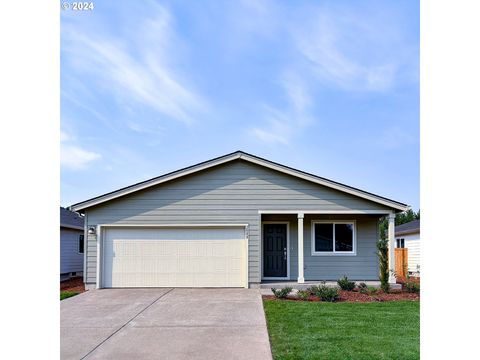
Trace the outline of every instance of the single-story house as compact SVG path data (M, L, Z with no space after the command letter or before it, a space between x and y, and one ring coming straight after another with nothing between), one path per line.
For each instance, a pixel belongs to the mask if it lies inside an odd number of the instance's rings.
M408 248L408 270L409 274L419 276L420 274L420 220L415 220L410 222L396 226L395 228L396 248Z
M60 279L65 279L74 276L81 276L84 268L84 236L85 231L84 226L84 217L60 206Z
M378 280L379 276L376 242L379 237L378 222L381 217L389 215L390 268L394 270L394 213L405 211L408 205L261 158L241 151L232 153L154 178L72 205L71 209L85 214L87 240L84 277L87 288L148 287L258 287L263 281L274 280L303 282L313 280L335 280L345 275L354 280ZM393 275L390 281L395 282Z

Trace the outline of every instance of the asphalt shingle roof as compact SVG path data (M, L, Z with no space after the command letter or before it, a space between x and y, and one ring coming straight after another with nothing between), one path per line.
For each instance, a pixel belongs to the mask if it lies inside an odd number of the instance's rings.
M415 220L410 222L396 226L395 229L395 234L397 235L409 233L413 233L420 232L420 220Z

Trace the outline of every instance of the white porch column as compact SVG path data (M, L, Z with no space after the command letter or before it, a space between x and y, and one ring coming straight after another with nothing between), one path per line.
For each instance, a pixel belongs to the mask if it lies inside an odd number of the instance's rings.
M394 284L396 283L396 279L394 274L391 272L395 270L395 213L389 214L388 233L389 255L389 268L390 272L389 279L389 283Z
M303 283L305 282L304 275L304 243L303 239L304 235L304 225L303 227L304 214L299 212L298 217L298 283Z

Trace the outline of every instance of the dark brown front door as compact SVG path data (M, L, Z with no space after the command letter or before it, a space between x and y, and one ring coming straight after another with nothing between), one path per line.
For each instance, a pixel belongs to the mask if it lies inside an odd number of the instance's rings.
M263 239L264 243L263 254L264 277L287 277L287 224L264 224L264 228Z

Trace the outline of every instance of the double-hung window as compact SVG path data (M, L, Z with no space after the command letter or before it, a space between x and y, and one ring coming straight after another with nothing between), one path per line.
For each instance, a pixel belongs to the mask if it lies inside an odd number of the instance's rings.
M355 221L312 221L312 255L356 255L356 234Z

